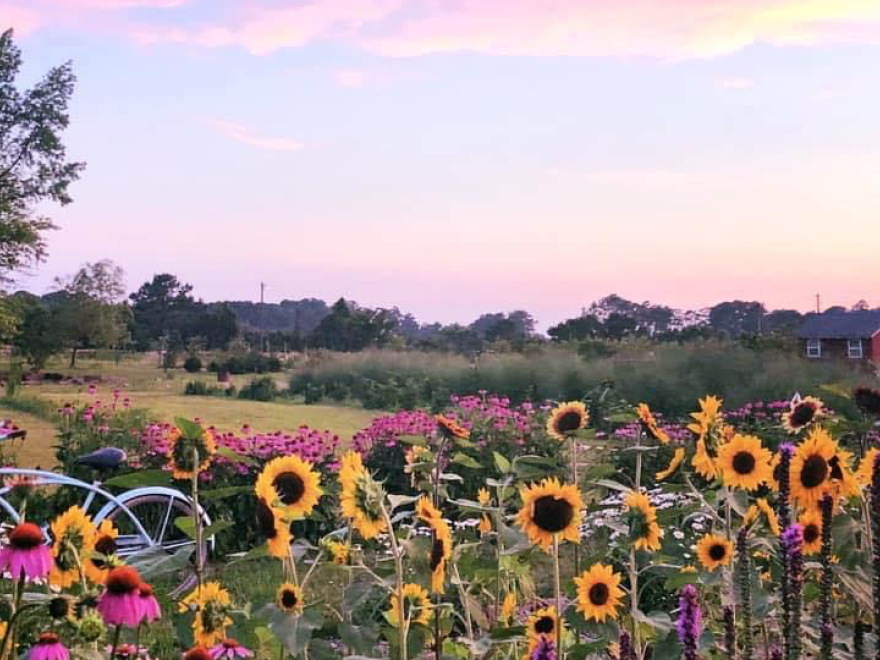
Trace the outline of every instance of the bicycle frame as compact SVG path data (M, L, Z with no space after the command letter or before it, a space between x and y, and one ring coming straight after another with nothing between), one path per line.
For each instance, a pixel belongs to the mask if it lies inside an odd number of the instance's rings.
M69 486L89 491L82 506L86 513L96 497L101 496L109 503L100 510L105 512L109 506L114 505L124 511L135 527L137 533L143 537L150 546L154 545L153 541L141 523L120 498L103 489L96 483L91 484L68 476L47 471L21 468L0 468L0 478L15 475L33 478L35 485L54 485ZM19 522L20 518L19 513L5 500L4 495L10 491L10 487L1 487L0 492L0 505L14 521ZM151 490L144 488L144 494Z

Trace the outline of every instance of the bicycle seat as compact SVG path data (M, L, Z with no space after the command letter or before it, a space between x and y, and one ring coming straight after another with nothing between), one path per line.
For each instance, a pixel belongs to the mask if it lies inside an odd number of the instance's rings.
M99 470L111 470L119 466L126 460L127 456L124 450L114 447L105 447L76 458L76 463L81 464Z

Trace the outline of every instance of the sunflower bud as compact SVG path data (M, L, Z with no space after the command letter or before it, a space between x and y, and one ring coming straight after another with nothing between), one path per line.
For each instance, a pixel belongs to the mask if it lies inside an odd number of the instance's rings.
M94 610L88 610L79 621L79 634L88 642L95 642L102 638L106 632L106 627L100 615Z

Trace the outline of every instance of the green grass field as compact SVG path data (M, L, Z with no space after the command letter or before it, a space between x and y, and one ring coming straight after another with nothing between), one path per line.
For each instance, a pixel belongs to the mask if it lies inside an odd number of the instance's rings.
M154 357L127 358L117 365L111 361L80 360L74 370L68 369L66 361L57 360L46 369L78 376L100 376L104 381L98 385L97 399L109 403L114 389L121 389L121 397L129 397L132 406L147 409L159 420L170 421L177 417L199 418L203 423L227 431L238 431L246 423L256 432L292 431L304 425L317 429L333 431L346 442L357 431L368 425L376 413L352 406L338 405L306 405L295 401L261 402L219 397L183 396L185 383L192 380L215 381L214 374L189 374L179 369L167 372L157 367ZM54 464L52 447L55 442L55 429L49 421L15 410L0 407L0 417L13 419L16 424L28 430L28 437L17 454L18 462L22 467L50 467ZM40 398L59 406L66 402L83 403L92 399L84 385L39 384L23 386L20 396ZM232 376L232 383L240 388L253 376ZM289 374L276 374L279 385L286 387Z

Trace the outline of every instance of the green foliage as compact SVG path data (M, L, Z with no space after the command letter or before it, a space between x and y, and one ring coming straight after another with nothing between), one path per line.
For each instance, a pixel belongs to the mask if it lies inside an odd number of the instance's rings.
M267 376L253 379L241 389L238 395L239 399L246 399L265 402L272 401L279 396L279 390L275 381L272 377Z
M187 357L183 365L184 370L190 373L197 373L201 371L202 367L202 361L198 356L192 355Z

